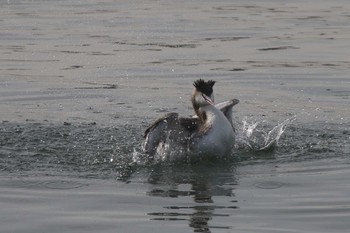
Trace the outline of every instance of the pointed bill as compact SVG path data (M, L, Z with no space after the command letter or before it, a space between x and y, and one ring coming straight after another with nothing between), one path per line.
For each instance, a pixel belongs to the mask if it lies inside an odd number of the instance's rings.
M202 95L206 102L212 105L214 105L214 103L212 99L206 95L204 94L202 94Z

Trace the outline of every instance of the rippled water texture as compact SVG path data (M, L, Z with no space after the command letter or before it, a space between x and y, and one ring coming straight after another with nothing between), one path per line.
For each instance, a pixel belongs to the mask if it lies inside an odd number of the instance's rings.
M349 232L350 201L350 112L349 107L350 85L349 71L350 3L344 0L277 1L129 1L7 0L0 3L0 232L153 232L291 232ZM185 117L193 114L190 103L192 82L199 78L215 80L215 100L219 102L236 97L241 102L233 108L237 137L234 153L225 160L206 160L189 163L183 161L154 163L147 160L140 150L143 132L154 120L168 112L176 112Z

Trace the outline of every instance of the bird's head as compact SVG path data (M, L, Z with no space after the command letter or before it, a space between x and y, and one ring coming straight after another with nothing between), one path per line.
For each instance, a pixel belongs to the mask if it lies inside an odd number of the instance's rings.
M214 102L213 87L216 82L211 80L207 81L207 82L201 79L197 79L193 84L194 88L192 95L192 103L195 109L209 105L214 105Z

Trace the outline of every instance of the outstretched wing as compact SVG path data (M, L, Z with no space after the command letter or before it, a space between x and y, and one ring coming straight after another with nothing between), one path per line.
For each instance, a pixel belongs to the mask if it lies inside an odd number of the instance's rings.
M151 133L155 131L153 130L159 130L169 124L169 122L172 122L178 119L178 113L169 113L158 119L151 125L145 130L144 137L145 138Z
M146 129L144 136L145 140L143 145L143 149L146 154L152 156L156 153L158 145L161 143L166 143L168 138L172 140L181 144L186 143L185 139L191 135L198 127L198 119L190 118L178 118L178 113L169 113L155 121L150 127Z
M232 121L232 107L239 103L239 100L237 99L232 99L227 101L226 101L216 104L215 107L221 110L230 122Z
M143 148L144 152L148 154L153 156L156 150L159 143L163 140L165 140L166 134L165 132L167 131L170 125L172 125L177 122L178 118L178 114L176 113L169 113L155 121L151 126L147 128L144 134L144 136L145 140L143 144Z
M234 129L232 121L232 107L239 103L239 100L237 99L232 99L227 101L226 101L216 104L215 107L221 110L224 114L228 120L231 124L233 128Z

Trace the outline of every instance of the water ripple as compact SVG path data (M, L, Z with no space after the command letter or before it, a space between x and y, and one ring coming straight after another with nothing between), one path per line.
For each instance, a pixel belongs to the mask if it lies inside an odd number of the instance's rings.
M140 163L135 158L144 156L140 150L142 126L126 125L122 127L108 128L101 127L95 124L64 124L60 125L32 123L16 124L5 122L0 124L0 171L6 173L22 174L37 173L51 175L64 174L77 176L98 177L114 177L124 180L140 168L144 167L148 163ZM243 122L236 149L232 158L220 163L231 167L237 165L267 163L283 164L293 162L302 162L329 158L338 159L347 158L349 134L349 126L344 125L316 124L307 126L294 124L289 120L271 128L268 124L259 126L256 121L251 123ZM148 182L156 182L160 179L165 179L166 175L159 177L159 173L155 172L149 176ZM160 169L151 165L152 169L157 171Z

